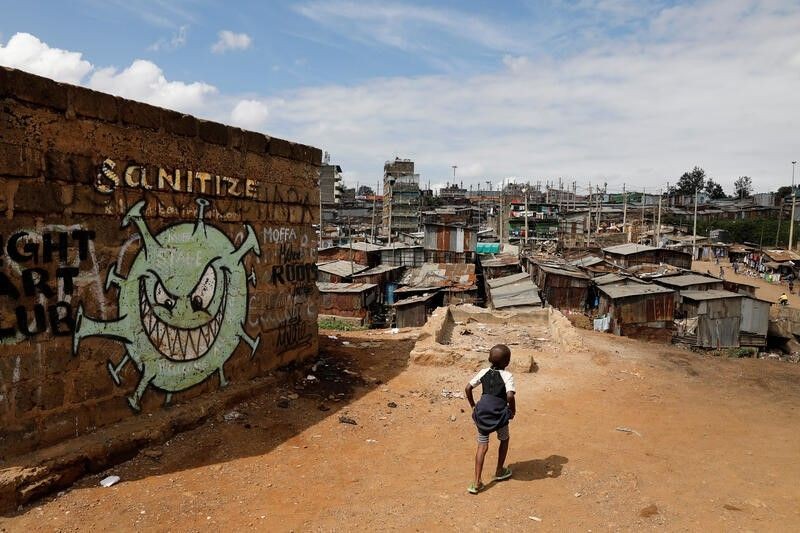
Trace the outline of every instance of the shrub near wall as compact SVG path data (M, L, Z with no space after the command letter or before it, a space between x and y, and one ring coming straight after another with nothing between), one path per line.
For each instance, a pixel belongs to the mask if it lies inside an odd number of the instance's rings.
M185 402L232 382L246 381L290 360L309 356L317 352L316 236L311 224L317 220L319 150L16 71L0 67L0 375L0 459L28 451L176 402Z

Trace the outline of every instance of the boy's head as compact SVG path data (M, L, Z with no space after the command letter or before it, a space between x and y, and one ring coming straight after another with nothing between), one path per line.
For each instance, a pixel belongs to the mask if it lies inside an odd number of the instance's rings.
M495 369L503 369L507 367L510 361L511 355L511 350L505 344L497 344L490 349L489 356L489 361Z

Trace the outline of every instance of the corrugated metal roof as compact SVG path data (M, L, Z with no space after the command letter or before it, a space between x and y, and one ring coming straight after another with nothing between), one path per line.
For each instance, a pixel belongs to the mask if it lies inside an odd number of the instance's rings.
M702 301L729 298L740 298L744 297L743 295L723 290L691 290L689 291L681 291L680 294L682 298L697 301Z
M570 265L581 267L587 267L599 264L606 261L602 258L594 256L587 256L569 262Z
M488 287L493 288L499 287L522 280L526 279L530 279L530 274L523 272L488 280L487 281Z
M432 292L432 293L406 298L397 302L392 306L396 307L400 307L427 301L434 297L436 294L436 292Z
M668 285L674 287L689 287L695 285L714 283L722 283L722 279L699 274L683 274L685 275L669 276L658 278L656 280L659 284Z
M582 279L591 279L589 275L581 271L547 265L539 264L538 267L539 269L551 274L558 275L567 276Z
M369 268L368 266L343 260L334 260L336 261L323 262L317 263L317 269L322 272L342 277L350 276L354 273L359 273Z
M358 241L360 242L354 242L352 243L352 249L358 251L376 251L381 249L381 246L376 245L371 243L364 242ZM351 244L347 243L349 244L341 245L340 244L339 248L344 249L351 249Z
M541 306L541 300L538 295L538 287L528 278L490 289L490 295L492 306L497 309L512 307L537 306Z
M517 256L509 254L500 254L490 258L485 258L481 257L480 262L483 267L490 267L507 266L517 264L519 264L519 259Z
M599 286L597 289L606 294L612 299L616 299L653 294L659 294L674 293L675 291L658 285L650 284L636 284L626 285L608 284Z
M359 277L369 276L400 269L405 268L402 266L395 266L387 264L382 264L363 271L353 276L354 278Z
M642 252L657 250L658 248L650 246L633 243L627 243L629 244L624 244L603 248L603 252L620 255L629 255Z
M408 270L399 283L408 287L419 288L423 288L427 287L434 288L454 287L464 289L470 289L475 287L476 281L475 264L451 263L425 263L420 267L412 268Z
M794 252L786 250L778 249L773 250L764 250L763 254L770 258L773 261L781 263L789 261L800 261L800 256Z
M609 273L593 278L594 283L598 285L606 285L623 281L631 281L636 283L645 284L645 282L635 277L631 276L624 276L617 274Z
M343 293L360 293L378 286L376 284L364 283L334 283L316 282L317 285L320 292Z

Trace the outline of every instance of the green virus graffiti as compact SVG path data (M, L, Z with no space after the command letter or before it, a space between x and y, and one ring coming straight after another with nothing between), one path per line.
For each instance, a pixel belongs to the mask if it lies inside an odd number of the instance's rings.
M126 352L119 364L108 361L108 369L116 385L121 385L120 370L132 360L141 376L135 391L128 399L130 406L139 412L141 398L149 385L166 392L165 403L170 404L172 393L192 387L218 372L221 387L227 384L223 367L241 341L247 344L254 355L260 339L249 337L244 328L248 302L248 278L243 262L244 256L250 252L260 255L257 239L251 225L246 225L246 237L238 249L223 232L204 223L204 210L211 204L203 198L197 200L198 216L194 223L183 222L166 228L156 235L152 235L142 215L145 203L141 201L131 207L122 222L122 228L134 223L139 233L141 244L126 277L120 275L116 264L110 268L106 283L106 291L114 284L119 288L117 319L108 321L93 319L85 315L82 305L78 307L72 353L77 353L81 339L88 337L103 337L122 341ZM255 276L249 278L255 285Z

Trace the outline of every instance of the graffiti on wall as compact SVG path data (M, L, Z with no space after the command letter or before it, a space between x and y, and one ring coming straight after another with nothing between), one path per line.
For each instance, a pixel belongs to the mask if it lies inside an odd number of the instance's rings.
M119 264L112 265L106 283L106 291L114 284L118 289L118 318L110 320L87 317L82 305L78 307L74 324L73 353L77 353L82 339L89 337L102 337L121 341L126 352L118 363L108 362L108 370L116 385L121 385L121 370L132 361L140 375L139 383L127 402L138 412L143 394L149 386L166 392L166 403L170 402L172 394L189 388L206 380L216 372L222 387L227 384L223 367L241 341L255 353L260 337L251 337L245 330L248 308L248 282L255 284L255 277L247 274L243 259L249 252L260 255L260 248L253 227L245 225L246 236L238 247L220 230L204 222L204 211L211 205L208 200L199 197L197 219L193 222L181 222L152 235L143 216L144 200L132 206L123 219L122 228L133 224L138 231L141 244L126 275L121 275Z
M106 158L100 167L93 182L94 189L102 194L112 194L117 188L135 189L145 191L174 193L178 192L198 194L209 197L252 200L266 204L266 218L288 221L292 216L292 207L296 208L295 222L301 223L312 222L316 213L312 199L312 193L292 186L281 186L263 179L241 178L185 169L168 169L136 164L123 165L110 158Z
M45 226L37 230L21 230L9 235L7 239L0 235L0 262L5 268L0 274L0 295L15 303L13 319L4 317L0 322L0 342L10 344L48 332L55 337L72 335L74 324L72 316L71 298L79 282L85 281L86 273L79 268L90 262L97 269L93 246L94 232L75 226ZM31 305L24 305L29 300Z

